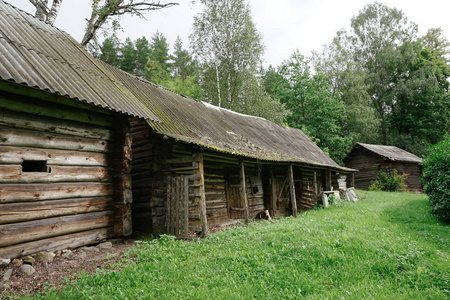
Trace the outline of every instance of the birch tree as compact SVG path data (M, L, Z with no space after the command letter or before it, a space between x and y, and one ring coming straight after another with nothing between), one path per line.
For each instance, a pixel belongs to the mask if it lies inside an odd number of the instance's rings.
M217 93L209 96L209 101L222 107L231 109L235 101L239 99L246 76L256 74L264 48L260 34L257 30L251 16L250 5L243 0L225 0L221 1L207 0L198 0L204 7L203 11L198 15L194 17L193 32L190 37L193 52L199 59L205 69L209 69L208 73L215 75L214 82L207 82L209 77L204 77L204 84L215 85Z
M34 5L36 9L36 11L35 16L40 20L50 24L53 24L59 11L62 1L63 0L53 0L50 4L48 0L30 0L30 3Z

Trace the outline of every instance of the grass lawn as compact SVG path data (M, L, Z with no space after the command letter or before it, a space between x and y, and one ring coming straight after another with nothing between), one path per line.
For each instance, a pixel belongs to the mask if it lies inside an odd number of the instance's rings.
M129 252L120 271L105 270L91 276L82 276L59 293L51 290L35 297L45 299L286 299L450 299L450 227L443 224L430 214L430 207L427 196L403 193L371 192L358 191L364 202L336 204L328 209L316 209L300 214L298 218L284 218L269 222L256 222L215 234L208 238L197 242L174 241L170 236L164 236L160 239L141 242Z

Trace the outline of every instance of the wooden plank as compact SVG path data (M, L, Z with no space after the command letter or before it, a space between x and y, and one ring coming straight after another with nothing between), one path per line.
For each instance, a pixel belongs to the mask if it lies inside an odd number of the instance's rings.
M198 205L199 209L200 217L201 232L200 237L206 237L208 234L208 230L206 210L206 202L204 184L204 172L203 155L200 151L192 154L193 162L198 162L198 169L193 170L193 174L201 178L194 180L194 184L201 186L195 189L195 193L199 192L202 195L195 201Z
M162 162L165 164L188 164L186 163L192 164L193 160L193 158L191 157L178 157L180 158L175 158L167 159Z
M65 249L71 249L101 241L114 236L112 226L107 228L104 228L80 232L78 233L43 239L7 247L0 248L0 257L14 258L34 254L43 251L53 251Z
M184 213L184 225L183 234L187 236L189 235L189 199L188 195L189 189L189 178L185 176L183 179L184 181L183 197Z
M87 197L110 196L113 192L113 188L112 184L104 183L53 183L49 184L39 183L34 184L0 184L0 203L27 202L56 199L72 198L79 197Z
M244 217L245 223L248 223L249 221L248 202L247 195L245 169L244 165L244 161L241 160L240 163L240 180L241 184L240 190L242 197L242 198L244 201L244 206L243 204L244 212Z
M288 176L289 180L290 196L291 203L292 215L295 217L297 217L297 201L295 191L294 177L292 164L291 163L288 167Z
M46 133L39 131L27 130L11 128L3 126L0 126L0 146L13 146L30 147L50 149L59 149L74 150L94 152L107 152L109 149L109 143L107 140L97 139L92 139L52 133Z
M0 247L4 247L51 237L100 228L112 226L114 221L113 215L114 217L113 211L103 211L99 212L76 215L72 215L52 218L9 224L0 225Z
M316 171L314 171L313 176L313 186L314 196L316 200L318 198L318 194L317 179L317 175Z
M47 164L54 165L92 166L107 166L107 156L103 153L67 150L46 149L40 148L19 147L11 146L0 146L0 164L21 164L25 160L43 160L47 161Z
M72 182L89 181L93 182L106 181L112 181L112 175L111 170L101 167L91 167L69 166L48 166L49 172L23 172L21 165L0 165L0 181L6 183L28 183L51 182Z
M270 208L271 216L274 217L275 217L276 207L277 196L276 187L276 181L274 173L273 168L270 168Z
M89 138L110 140L112 139L112 135L109 129L102 127L97 127L93 125L88 125L83 123L34 115L26 114L9 110L0 109L0 126L41 131L82 137Z
M5 203L0 205L0 224L4 224L11 223L28 221L53 217L93 212L113 209L113 202L112 197L92 197L90 198L76 198L60 200L54 200L33 202L15 203Z

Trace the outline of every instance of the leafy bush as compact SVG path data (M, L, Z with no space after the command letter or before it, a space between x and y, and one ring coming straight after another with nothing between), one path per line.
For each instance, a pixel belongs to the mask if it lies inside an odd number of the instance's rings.
M450 135L447 135L443 141L435 145L428 153L422 164L424 168L423 171L422 182L424 185L424 192L428 195L433 208L432 207L433 213L442 218L445 222L450 223Z
M379 173L376 180L371 183L369 190L376 191L392 191L390 192L399 191L404 191L406 188L405 180L408 174L398 174L398 171L394 168L392 176L383 171L379 171Z

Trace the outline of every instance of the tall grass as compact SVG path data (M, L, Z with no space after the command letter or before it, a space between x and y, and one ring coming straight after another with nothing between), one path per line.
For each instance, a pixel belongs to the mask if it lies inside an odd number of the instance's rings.
M447 299L450 295L450 229L431 215L429 202L426 196L403 193L371 192L360 192L364 201L335 205L325 210L313 210L300 214L298 218L284 218L269 222L257 222L218 233L198 242L175 241L170 235L154 240L141 241L127 253L128 258L120 271L106 270L90 276L83 276L60 292L50 291L35 297L43 299L256 299Z

